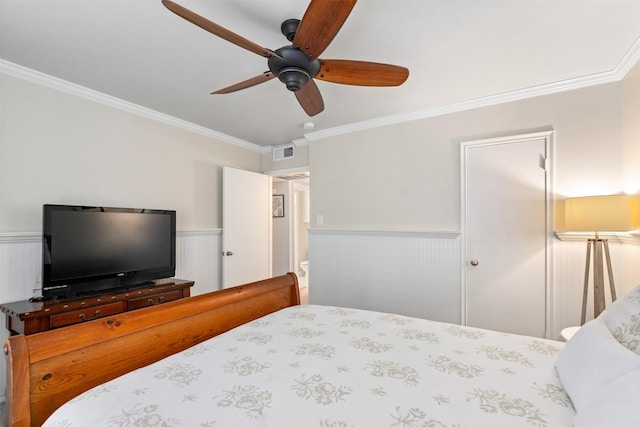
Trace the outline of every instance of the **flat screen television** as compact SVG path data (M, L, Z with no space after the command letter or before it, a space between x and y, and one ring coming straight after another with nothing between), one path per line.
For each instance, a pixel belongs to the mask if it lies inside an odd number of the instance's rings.
M175 276L176 232L176 211L167 210L78 206L45 204L43 208L43 249L42 253L43 273L42 298L61 297L74 297L145 285L157 279Z

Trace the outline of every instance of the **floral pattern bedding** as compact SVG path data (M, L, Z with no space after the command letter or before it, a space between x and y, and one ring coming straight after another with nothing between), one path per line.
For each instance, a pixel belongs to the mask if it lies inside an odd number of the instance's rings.
M170 357L99 386L79 396L56 411L44 425L49 426L278 426L358 427L387 426L391 427L528 426L571 426L575 411L558 378L554 364L563 343L382 313L325 306L306 305L288 308L249 323Z

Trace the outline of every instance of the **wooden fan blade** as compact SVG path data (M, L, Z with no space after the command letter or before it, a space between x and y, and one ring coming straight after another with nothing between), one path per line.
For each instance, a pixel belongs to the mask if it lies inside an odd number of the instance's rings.
M372 62L343 60L321 60L321 68L319 72L315 77L317 79L330 82L350 85L369 86L398 86L405 82L409 74L409 70L404 67L393 65Z
M349 15L357 0L312 0L298 26L293 42L293 46L298 48L305 53L310 60L314 60L319 57L331 42L342 26Z
M203 29L236 45L265 57L271 57L275 52L260 46L253 42L207 19L184 7L170 0L162 0L162 4L168 9L179 16Z
M304 110L309 116L313 116L323 111L324 109L324 103L322 97L318 88L314 81L312 79L299 90L294 92L298 101Z
M254 86L265 82L271 80L276 76L270 71L263 72L264 73L246 80L227 87L211 93L212 94L224 94L233 92Z

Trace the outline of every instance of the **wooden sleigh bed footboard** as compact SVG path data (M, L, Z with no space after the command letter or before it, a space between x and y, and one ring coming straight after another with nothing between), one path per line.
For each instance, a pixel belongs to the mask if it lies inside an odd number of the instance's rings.
M172 302L161 305L124 313L64 328L27 336L19 335L10 337L3 348L7 361L7 393L6 416L7 426L40 426L58 407L86 390L190 347L245 323L281 309L300 303L298 283L294 273Z

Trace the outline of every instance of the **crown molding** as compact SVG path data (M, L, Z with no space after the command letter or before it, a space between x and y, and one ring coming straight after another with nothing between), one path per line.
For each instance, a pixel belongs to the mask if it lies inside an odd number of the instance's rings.
M303 134L303 137L292 141L296 146L303 146L312 141L324 139L329 137L397 124L490 106L608 83L620 81L640 59L640 38L638 38L613 70L581 77L473 99L409 113L397 114ZM275 146L262 146L150 109L25 67L0 59L0 72L9 75L109 106L192 132L217 139L230 144L261 153L270 153Z
M305 146L309 144L309 141L305 138L300 138L292 140L292 143L296 146Z
M393 115L304 134L304 138L313 141L344 134L433 117L511 102L530 98L573 90L622 80L631 69L640 59L640 38L638 38L613 70L581 77L531 87L522 89L473 99L418 111Z
M247 149L263 153L271 151L252 143L178 118L99 92L20 65L0 59L0 73L19 78L43 86L79 97L114 108L192 132L216 139L234 145Z
M640 38L638 38L627 52L623 57L616 67L614 72L618 74L618 80L622 80L631 69L640 59Z

